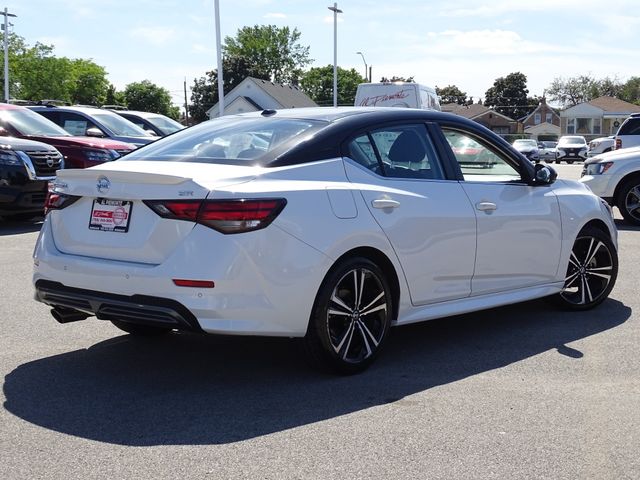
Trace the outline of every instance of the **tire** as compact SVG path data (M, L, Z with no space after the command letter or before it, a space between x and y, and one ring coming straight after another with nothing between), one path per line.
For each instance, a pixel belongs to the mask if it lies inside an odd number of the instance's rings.
M640 225L640 176L629 180L622 185L616 200L616 205L627 222L634 225Z
M119 329L125 332L135 336L146 337L151 337L163 335L171 332L172 328L159 327L137 324L123 321L119 320L111 320L111 323Z
M568 310L580 311L591 309L603 302L608 296L615 284L618 271L618 261L617 252L609 235L601 230L591 227L585 227L578 235L573 245L563 289L555 298L559 305Z
M314 367L336 373L347 375L362 372L375 360L385 342L391 322L392 310L392 299L391 290L383 272L376 264L365 258L359 257L348 259L332 268L325 278L316 296L307 332L303 344L308 358Z

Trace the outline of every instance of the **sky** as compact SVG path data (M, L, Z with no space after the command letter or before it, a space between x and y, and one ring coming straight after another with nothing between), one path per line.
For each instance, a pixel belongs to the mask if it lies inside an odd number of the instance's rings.
M610 77L624 81L632 76L640 76L640 13L638 0L617 0L610 3L599 0L495 0L488 2L465 0L398 0L388 1L343 0L338 2L337 51L337 62L340 67L365 72L364 60L373 67L373 78L376 82L383 76L413 76L417 82L432 86L455 85L478 100L497 78L519 70L527 76L530 95L542 95L556 76L565 78L586 74L599 78ZM176 105L184 103L183 83L186 77L188 89L196 78L217 67L214 13L214 0L5 0L5 5L17 18L11 19L13 31L32 45L37 42L53 45L57 56L91 59L106 69L109 81L121 90L129 83L147 79L169 90ZM296 27L301 33L300 44L310 47L311 67L333 64L333 13L326 8L334 2L313 0L220 0L221 38L233 37L242 26L269 25Z

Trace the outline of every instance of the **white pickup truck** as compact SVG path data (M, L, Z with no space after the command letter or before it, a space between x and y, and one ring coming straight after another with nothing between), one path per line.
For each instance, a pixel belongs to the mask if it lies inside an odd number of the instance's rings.
M640 225L640 147L634 147L615 150L589 158L585 161L580 182L590 187L592 191L613 206L617 207L624 218L629 224Z

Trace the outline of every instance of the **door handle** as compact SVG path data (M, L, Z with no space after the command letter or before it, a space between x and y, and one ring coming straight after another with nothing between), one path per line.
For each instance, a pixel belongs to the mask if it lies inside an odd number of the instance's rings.
M490 202L480 202L476 204L476 209L480 211L491 212L496 210L498 206L494 203Z
M389 198L384 198L380 199L376 199L372 201L372 206L377 209L396 208L400 206L400 202L393 200Z

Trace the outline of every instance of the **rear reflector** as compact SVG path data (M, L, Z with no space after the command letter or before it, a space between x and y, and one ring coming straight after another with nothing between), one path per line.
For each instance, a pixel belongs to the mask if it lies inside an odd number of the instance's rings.
M183 287L204 288L214 288L215 285L213 281L199 280L175 279L173 279L173 283L177 286Z
M248 232L266 227L273 221L286 205L286 198L267 198L263 199L204 200L190 200L186 201L176 200L148 201L143 202L163 218L191 221L207 226L225 234Z

